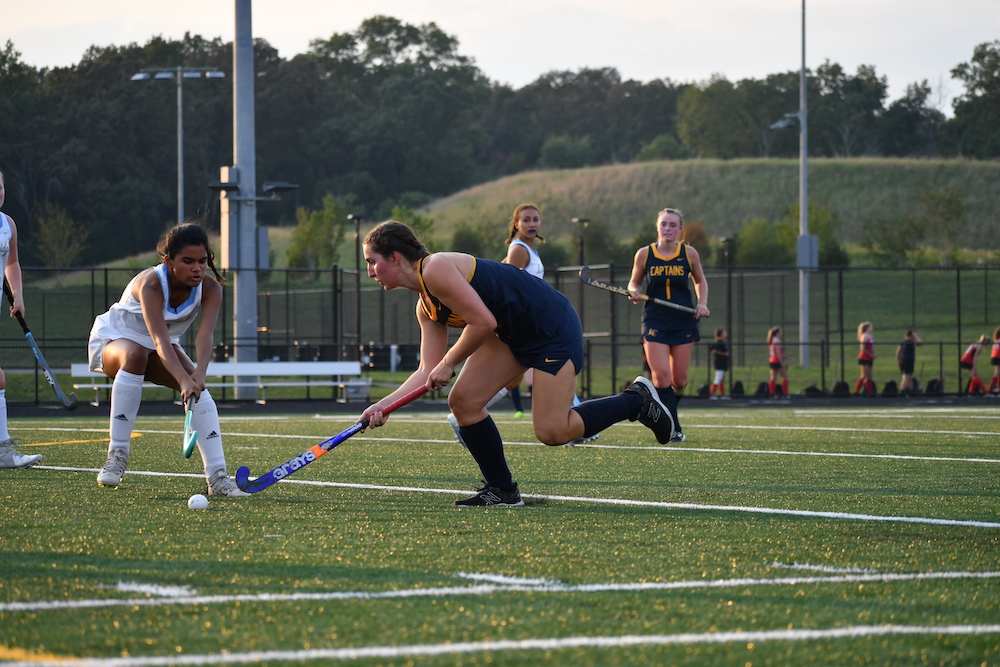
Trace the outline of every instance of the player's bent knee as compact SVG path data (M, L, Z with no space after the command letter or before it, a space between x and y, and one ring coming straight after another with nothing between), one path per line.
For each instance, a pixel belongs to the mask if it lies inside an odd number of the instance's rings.
M535 434L536 438L545 445L554 447L561 446L574 439L566 433L565 429L555 429L539 428L535 427Z

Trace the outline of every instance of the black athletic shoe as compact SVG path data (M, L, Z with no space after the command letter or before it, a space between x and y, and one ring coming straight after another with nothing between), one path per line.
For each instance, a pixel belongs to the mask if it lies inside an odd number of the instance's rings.
M642 399L642 405L636 418L644 425L652 430L660 444L667 444L675 434L675 427L673 418L666 406L662 403L652 382L643 376L638 376L625 392L638 394Z
M494 486L486 485L482 488L472 497L454 502L456 506L469 507L491 506L508 507L525 506L519 492L517 482L509 491L503 491Z

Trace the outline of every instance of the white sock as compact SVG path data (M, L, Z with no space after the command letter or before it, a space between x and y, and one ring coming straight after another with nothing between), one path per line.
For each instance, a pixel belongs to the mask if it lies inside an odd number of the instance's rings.
M5 389L0 389L0 443L10 439L8 428L8 416L7 405L5 395Z
M120 449L129 454L130 448L130 439L141 401L143 376L131 373L120 369L114 379L111 392L110 411L110 436L109 453L114 449Z
M226 469L226 462L223 450L222 438L217 406L208 389L203 389L194 407L190 427L198 433L198 445L203 460L205 473L209 475L220 468Z

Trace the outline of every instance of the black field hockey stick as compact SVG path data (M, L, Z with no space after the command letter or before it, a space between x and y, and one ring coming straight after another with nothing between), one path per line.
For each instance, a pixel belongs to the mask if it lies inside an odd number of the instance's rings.
M77 394L71 393L68 398L54 377L53 371L45 359L41 351L20 312L15 311L16 318L21 327L37 361L41 367L58 400L65 409L70 411L75 410L78 404ZM3 283L3 290L12 308L14 304L14 297L8 282L4 276Z
M614 293L626 296L632 295L627 289L604 282L591 276L589 266L583 266L580 270L579 274L581 281L591 286L599 288ZM691 313L696 315L696 309L639 293L638 297L643 300L667 307Z
M370 419L366 418L331 438L314 446L300 455L288 461L259 477L253 480L249 480L250 472L248 467L243 466L238 469L235 476L236 482L240 489L249 493L255 493L267 488L296 472L305 466L319 458L349 438L368 427ZM427 386L421 386L397 400L381 411L387 415L411 402L427 392Z

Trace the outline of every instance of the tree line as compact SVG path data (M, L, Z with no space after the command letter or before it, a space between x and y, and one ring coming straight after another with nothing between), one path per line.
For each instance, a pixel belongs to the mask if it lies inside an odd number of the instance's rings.
M391 17L377 16L363 21L357 30L314 40L307 52L285 60L263 38L254 40L257 177L300 185L280 202L262 204L257 211L261 225L300 224L325 211L352 212L372 221L410 210L471 185L529 169L564 168L659 159L763 157L796 157L799 133L770 126L798 108L799 71L732 82L721 76L697 83L623 80L613 67L551 72L518 89L491 81L437 24L411 25ZM217 67L231 75L232 43L188 34L181 41L154 37L143 45L91 47L76 66L40 70L23 61L11 41L0 52L0 167L7 179L6 211L18 222L25 261L40 264L97 263L152 249L156 236L176 221L176 88L168 81L130 81L142 68ZM966 87L949 119L931 104L932 91L926 81L911 84L902 98L886 105L888 81L869 65L852 74L828 61L808 75L810 156L960 156L984 160L1000 156L1000 41L977 46L969 62L956 65L951 74ZM232 159L232 80L191 80L184 85L185 217L217 221L217 196L206 187Z

